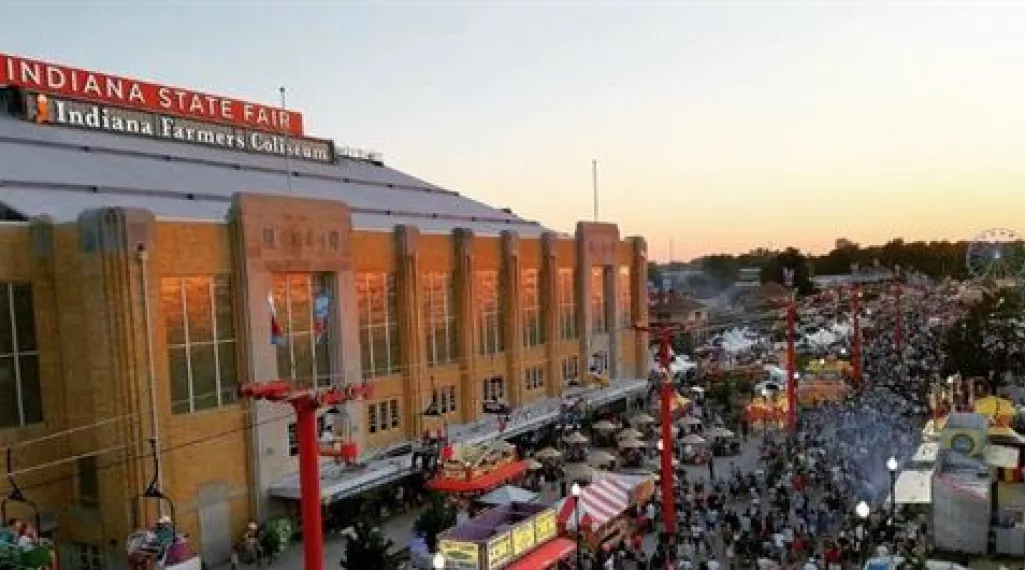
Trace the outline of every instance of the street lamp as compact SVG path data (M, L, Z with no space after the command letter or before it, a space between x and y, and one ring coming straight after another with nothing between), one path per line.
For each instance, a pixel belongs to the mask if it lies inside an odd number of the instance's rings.
M582 539L582 532L580 518L580 497L582 493L582 487L575 481L570 489L571 494L574 498L574 512L576 536L576 565L578 569L583 569Z
M765 410L762 415L763 439L763 445L767 440L767 430L769 407L769 390L764 387L761 390L761 395L763 399L764 409Z
M890 495L891 499L890 504L890 528L891 536L895 536L895 531L896 523L895 519L896 509L896 484L897 472L899 465L897 460L893 455L886 461L886 467L890 475Z
M445 566L445 555L439 552L434 555L434 558L431 562L431 566L433 566L435 570L444 570Z
M871 512L869 505L863 500L855 506L855 514L860 520L856 535L859 542L859 550L861 565L864 566L865 550L864 538L866 534L864 527Z

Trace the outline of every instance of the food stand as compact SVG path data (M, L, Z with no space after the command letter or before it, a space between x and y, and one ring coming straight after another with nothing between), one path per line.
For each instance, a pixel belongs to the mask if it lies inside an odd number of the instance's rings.
M495 441L477 446L461 447L454 450L452 456L444 462L436 476L427 482L427 487L434 490L451 493L479 494L488 492L511 482L517 481L524 476L530 465L530 461L517 459L514 446L500 441Z
M574 541L558 536L556 510L534 503L521 503L513 502L490 510L439 535L439 552L444 556L446 570L535 570L549 568L576 551Z
M632 532L635 519L628 514L632 507L641 507L650 500L654 492L654 478L649 475L630 475L606 472L599 472L594 482L583 487L579 497L566 497L558 507L558 522L568 534L580 533L582 538L591 550L596 551L607 545L614 545L628 538ZM580 528L576 528L578 519Z

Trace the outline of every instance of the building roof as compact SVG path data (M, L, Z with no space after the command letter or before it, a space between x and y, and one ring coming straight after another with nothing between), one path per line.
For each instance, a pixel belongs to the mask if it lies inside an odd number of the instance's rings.
M295 196L343 201L351 207L355 229L389 231L399 223L416 226L426 233L446 233L459 226L483 235L494 235L509 229L531 238L547 230L538 223L460 195L383 165L360 159L339 158L333 165L151 139L48 125L39 125L0 114L0 206L24 218L47 215L59 222L74 221L83 210L105 207L145 208L161 219L224 221L234 193L245 192Z
M649 311L655 313L667 313L677 315L688 315L695 311L706 310L705 305L692 297L675 292L671 292L661 295L656 295L649 307Z

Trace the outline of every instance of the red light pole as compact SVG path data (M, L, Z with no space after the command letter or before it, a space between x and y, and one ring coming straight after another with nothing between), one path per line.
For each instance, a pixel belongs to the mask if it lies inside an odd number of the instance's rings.
M903 335L902 287L900 276L900 266L895 266L894 281L895 303L895 343L898 354L903 358L903 346L904 342Z
M796 412L797 394L797 359L795 343L796 327L796 292L794 286L795 269L791 268L783 268L785 285L788 289L788 296L786 310L786 323L787 347L786 364L787 382L786 386L787 400L787 427L792 432L796 432L797 424Z
M851 297L850 304L852 315L852 366L853 378L856 385L860 385L862 378L862 354L860 318L860 301L861 291L859 285L855 284L851 286Z
M241 397L291 404L297 416L296 432L299 451L300 507L302 521L305 570L324 570L324 555L320 487L319 455L317 425L317 410L323 406L332 406L369 396L369 386L332 388L320 391L309 389L295 389L288 381L279 380L268 382L245 384L238 389Z
M660 451L660 464L663 520L667 539L666 549L668 553L677 529L677 521L675 507L675 479L672 465L674 448L672 430L673 426L672 405L674 390L670 369L671 359L671 335L682 328L674 325L655 325L646 326L635 325L634 329L655 335L659 340L658 360L664 371L664 377L660 386L660 414L662 447ZM669 558L676 558L671 553Z

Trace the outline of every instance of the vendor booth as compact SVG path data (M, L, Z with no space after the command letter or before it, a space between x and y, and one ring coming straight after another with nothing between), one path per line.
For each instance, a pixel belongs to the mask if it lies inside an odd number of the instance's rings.
M559 525L569 534L579 534L591 550L597 551L607 545L614 546L627 539L632 533L635 520L630 514L633 507L640 507L650 500L654 492L654 478L649 475L631 475L599 471L594 477L594 481L582 488L579 497L567 497L557 504Z
M493 441L476 446L461 446L454 449L451 457L444 462L436 476L427 482L427 487L433 490L452 493L479 494L488 492L509 483L522 479L530 466L530 461L517 459L514 446L501 441Z
M490 510L439 535L439 550L445 561L444 568L448 570L522 570L531 569L542 570L551 567L575 553L576 547L574 540L558 537L556 510L534 503L521 503L513 502Z

